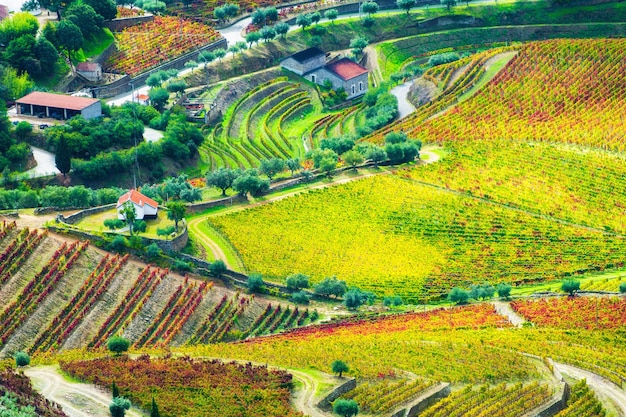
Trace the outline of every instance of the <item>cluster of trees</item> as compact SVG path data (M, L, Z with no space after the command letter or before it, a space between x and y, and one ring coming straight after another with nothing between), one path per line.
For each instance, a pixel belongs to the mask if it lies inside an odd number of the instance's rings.
M365 114L366 123L357 128L357 133L360 137L365 136L386 125L396 118L398 114L398 103L397 98L392 94L388 92L391 87L391 83L382 83L379 87L368 90L363 97L363 102L367 107Z
M189 178L187 174L182 174L176 177L170 177L166 179L161 183L157 184L144 184L141 188L141 193L160 203L166 203L172 200L181 200L188 203L192 203L201 200L202 196L201 190L193 186L188 182Z
M10 168L22 163L31 155L31 151L27 144L23 142L18 142L17 138L22 134L24 126L28 132L32 129L29 123L21 124L19 128L12 129L12 126L7 116L5 104L0 100L0 171L8 175Z
M111 175L129 171L136 162L141 167L141 171L152 181L162 179L164 172L162 157L168 157L177 161L189 160L197 154L198 147L204 139L197 126L186 121L184 109L176 107L159 114L153 107L133 105L143 108L130 118L126 117L116 120L107 118L86 122L86 127L93 123L91 136L84 135L83 132L73 132L68 136L63 127L49 129L49 147L56 147L61 135L65 136L72 156L79 159L72 159L72 166L76 174L87 180L99 180ZM82 150L83 146L106 132L102 126L108 126L114 128L109 134L110 140L116 140L117 145L111 146L111 142L107 141L110 147L94 156L94 151L84 150L82 154L76 150ZM143 121L151 117L150 126L165 129L164 137L158 142L149 143L142 141ZM122 150L110 150L112 149L137 142L137 146ZM66 126L72 126L74 118ZM94 144L97 150L99 144ZM91 156L89 160L82 159ZM132 104L127 106L133 108Z
M252 24L259 29L248 33L246 36L246 41L251 46L261 40L268 42L279 36L283 39L289 30L289 24L282 22L277 23L279 16L278 10L272 6L273 7L259 8L254 11L251 16Z
M84 208L97 206L116 202L123 191L118 188L103 188L95 190L86 187L82 186L63 187L61 186L49 186L36 190L23 187L11 190L3 189L0 188L0 209L11 209L41 207L70 208Z
M213 12L216 19L221 23L225 22L239 14L240 9L239 5L230 3L226 3L221 6L215 8Z
M448 295L448 300L458 304L463 304L467 302L471 299L478 300L482 300L491 299L497 291L499 297L508 298L510 295L512 287L508 284L504 283L499 284L495 287L486 283L482 285L473 285L469 291L458 287L453 288Z
M222 190L223 195L226 195L226 190L231 188L245 197L248 193L254 196L259 196L265 194L270 189L270 179L263 179L258 175L261 173L259 169L249 169L245 170L224 168L217 169L219 170L209 172L206 177L207 186L212 186ZM268 174L272 176L281 171L285 168L276 171L279 167L285 163L279 159L273 159L264 162L263 173Z

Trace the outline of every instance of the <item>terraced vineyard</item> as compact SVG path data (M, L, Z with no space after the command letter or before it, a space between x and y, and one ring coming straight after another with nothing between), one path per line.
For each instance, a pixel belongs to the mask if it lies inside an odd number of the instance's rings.
M621 284L626 283L626 276L619 276L621 277L609 278L605 278L605 279L589 281L581 284L581 289L588 291L597 291L618 292Z
M0 228L0 299L5 305L0 313L2 350L3 355L20 349L40 354L81 347L102 348L110 337L118 334L128 337L136 349L191 343L212 343L224 340L236 340L250 336L273 333L309 323L308 311L268 303L262 300L229 295L226 290L213 288L213 283L180 277L150 266L143 267L129 261L129 256L101 254L88 248L87 242L61 243L48 236L47 232L17 228L14 222L2 222ZM238 304L238 309L224 308L225 300Z
M590 389L585 380L581 380L572 387L571 395L567 403L567 407L556 415L556 417L584 416L591 417L604 417L606 412L601 402L596 397L593 391Z
M286 77L279 77L258 86L244 94L229 110L222 123L216 126L200 148L200 155L212 170L221 167L244 168L257 167L261 160L276 157L286 159L294 157L303 157L305 150L301 135L290 136L284 132L290 122L303 115L315 111L321 106L314 90L305 89L302 85L291 81Z
M626 197L626 168L623 155L609 152L545 143L531 143L514 140L479 140L470 142L446 142L447 156L436 164L402 171L401 176L499 203L583 225L620 233L626 232L625 209L623 202Z
M624 129L623 116L626 112L626 85L622 82L626 73L626 68L623 64L623 52L626 42L624 38L617 39L555 40L531 43L519 48L519 54L487 86L469 100L457 106L441 117L422 123L423 119L414 117L395 127L429 141L499 139L512 138L534 141L546 141L577 144L616 151L624 151Z
M550 280L580 271L615 267L623 262L622 253L626 244L625 238L576 226L565 225L542 217L406 180L396 176L379 176L288 198L274 203L208 219L210 225L226 236L241 255L247 269L261 273L269 279L282 280L295 270L311 276L313 282L335 275L353 285L381 294L397 294L410 301L439 296L455 286L464 286L485 281L519 283Z
M357 388L343 395L342 398L351 399L357 402L360 406L363 412L369 414L383 414L391 411L395 408L416 398L427 389L435 384L435 381L424 380L419 378L412 381L404 378L400 378L396 380L383 379L382 381L364 381L359 384Z

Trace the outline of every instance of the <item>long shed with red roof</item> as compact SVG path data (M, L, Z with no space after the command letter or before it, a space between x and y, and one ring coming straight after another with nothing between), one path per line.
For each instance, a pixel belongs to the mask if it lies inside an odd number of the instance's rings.
M51 117L59 119L68 119L77 115L81 115L86 119L96 118L102 116L102 110L100 101L96 99L41 92L33 92L17 100L16 99L17 114L46 117Z

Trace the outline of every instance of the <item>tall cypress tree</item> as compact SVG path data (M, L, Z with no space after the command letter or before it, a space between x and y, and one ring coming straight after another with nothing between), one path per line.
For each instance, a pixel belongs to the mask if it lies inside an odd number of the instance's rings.
M152 399L152 403L150 417L160 417L159 410L158 412L158 407L154 398L153 396Z
M56 151L55 160L55 164L57 168L64 176L70 171L71 167L71 156L70 151L67 145L67 141L63 135L61 135L58 142Z
M112 384L112 397L114 398L119 397L119 390L114 381Z

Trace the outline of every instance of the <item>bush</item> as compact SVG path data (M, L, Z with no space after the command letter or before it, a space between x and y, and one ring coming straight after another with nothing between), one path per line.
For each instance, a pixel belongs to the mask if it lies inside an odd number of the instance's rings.
M26 366L30 364L30 357L26 352L20 351L15 353L14 357L15 363L16 361L16 366L21 367Z
M338 398L333 404L333 412L343 417L350 417L355 416L359 413L359 408L358 403L354 400L347 400L342 398Z
M288 289L293 290L299 290L303 288L309 288L309 277L305 275L300 273L295 274L289 275L286 279L286 285Z
M512 289L511 285L502 283L503 284L499 284L496 288L497 294L498 292L499 297L507 298L510 296L511 290Z
M129 340L119 336L113 336L108 340L107 345L108 350L113 353L117 356L126 351L127 351L130 346Z
M265 284L262 278L262 275L257 273L252 273L248 278L247 284L248 290L252 293L262 292L264 290Z
M339 280L335 277L327 278L317 284L314 288L315 294L323 296L331 296L340 297L344 295L347 290L347 287L345 281Z
M309 304L310 300L308 293L306 291L302 290L302 291L295 292L291 295L291 299L293 303L300 304L305 304L303 305Z
M114 237L110 244L108 245L108 249L115 252L123 252L128 245L127 239L122 236L119 235Z
M374 294L370 292L366 292L361 290L357 288L353 288L344 293L344 304L348 309L352 310L356 310L362 305L366 303L372 303L375 298Z
M389 297L384 297L383 301L383 305L387 307L396 306L400 306L404 303L403 302L400 296L387 296Z
M488 284L482 285L473 285L469 294L470 298L477 300L483 300L492 298L495 292L495 288Z
M580 281L576 280L566 280L562 282L561 289L562 291L567 293L571 296L573 296L576 291L580 290Z
M162 251L156 243L151 243L153 244L148 245L145 250L146 256L150 259L155 259L159 257L162 253Z
M114 397L109 407L110 412L112 417L124 417L126 410L130 409L132 403L128 399L121 397Z
M175 232L176 230L175 226L174 225L163 228L157 228L157 235L160 236L168 236Z
M133 227L133 231L136 233L143 233L146 231L147 227L147 223L143 220L137 220L136 222L135 220Z
M213 277L219 278L227 269L226 264L221 260L217 260L213 262L212 262L209 267L209 274Z
M468 291L462 289L457 287L456 287L451 290L451 291L448 296L448 300L457 304L463 304L467 302L469 298L470 295Z
M183 261L177 260L174 263L173 268L179 271L184 272L190 272L192 269L189 263Z
M626 282L622 282L619 287L619 292L622 293L626 293Z
M428 61L428 65L435 66L444 64L456 61L460 59L460 55L455 52L450 52L448 53L443 53L431 56Z

